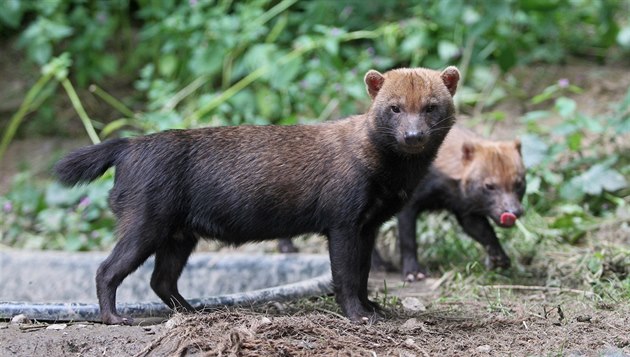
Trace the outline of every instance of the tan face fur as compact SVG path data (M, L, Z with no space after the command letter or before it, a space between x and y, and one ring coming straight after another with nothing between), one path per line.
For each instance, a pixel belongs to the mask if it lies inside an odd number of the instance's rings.
M430 141L437 140L441 141L454 122L454 108L452 96L455 94L460 75L458 70L454 67L449 67L441 72L423 68L407 68L392 70L382 74L374 70L369 71L365 77L366 88L373 101L368 114L376 116L376 124L379 129L388 129L393 139L393 144L401 153L414 154L422 152Z
M461 147L461 157L463 168L460 186L465 196L475 202L480 211L491 218L500 225L500 215L505 212L513 213L518 218L523 212L521 201L525 191L525 170L520 151L520 141L498 141L481 140L477 141L465 141Z

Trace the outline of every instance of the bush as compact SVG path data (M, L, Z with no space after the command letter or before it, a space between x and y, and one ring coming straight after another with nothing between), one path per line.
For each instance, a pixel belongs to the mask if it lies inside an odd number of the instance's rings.
M82 0L28 1L0 0L0 30L16 35L29 60L44 67L42 78L11 122L2 144L6 145L26 114L36 109L57 90L54 84L61 83L78 113L83 109L68 77L80 87L95 83L90 90L120 113L121 119L105 124L80 115L94 142L109 136L151 132L171 128L223 125L315 122L360 112L366 107L367 100L361 78L370 67L382 70L399 66L441 67L458 63L465 77L457 97L463 110L482 99L489 105L505 96L501 88L493 86L499 73L517 66L541 61L557 63L572 55L583 55L602 60L610 53L628 51L628 26L616 16L630 10L626 1L524 0L468 3L462 0L352 1L343 2L282 0L223 1L205 0L154 0L86 2ZM553 110L565 120L551 129L540 123L549 117L549 112L530 112L523 118L530 134L522 138L529 167L528 203L535 216L550 216L552 221L533 233L543 235L553 232L573 244L587 231L589 224L624 204L629 167L628 158L615 143L616 132L628 132L628 96L611 117L591 118L575 111L575 102L564 95L574 88L557 85L546 90L533 101L555 100ZM111 244L112 218L105 208L107 180L73 191L63 189L60 200L50 192L58 186L40 186L27 176L19 176L10 193L0 198L7 214L0 217L1 241L10 245L78 249L87 249ZM132 78L137 94L119 101L98 86L112 77ZM92 231L100 232L100 239L91 239ZM27 243L27 238L37 236L36 243Z

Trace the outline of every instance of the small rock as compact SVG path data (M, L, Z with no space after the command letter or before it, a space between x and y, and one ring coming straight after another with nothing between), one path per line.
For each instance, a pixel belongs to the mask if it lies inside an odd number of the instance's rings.
M407 310L416 312L419 311L426 311L426 308L424 304L418 299L414 297L405 297L407 298L403 298L401 302L403 307Z
M260 319L260 323L264 325L265 324L270 324L272 320L267 317L263 317Z
M165 326L167 329L171 329L181 324L182 323L182 319L181 315L176 315L167 321L166 320Z
M3 323L1 324L0 325L0 329L6 329L8 328L8 324L4 323Z
M411 338L407 338L404 342L405 345L412 347L415 345L415 341Z
M74 327L79 329L80 328L84 328L88 326L87 324L77 324L73 325Z
M66 328L67 326L67 324L52 324L48 326L47 325L46 330L62 330Z
M592 318L590 315L581 315L576 317L577 322L591 322Z
M481 353L490 353L491 349L492 348L488 345L481 345L476 348L477 351Z
M143 328L143 329L145 332L145 334L150 335L154 335L156 332L151 328Z
M26 315L24 314L20 314L15 316L11 319L11 323L13 324L17 324L30 323L30 321Z
M410 318L401 325L401 329L405 330L406 331L412 330L420 326L421 324L420 322L419 324L416 318Z

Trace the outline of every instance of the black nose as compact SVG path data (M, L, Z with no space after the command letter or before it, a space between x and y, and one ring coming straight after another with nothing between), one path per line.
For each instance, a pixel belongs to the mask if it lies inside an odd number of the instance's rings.
M517 217L521 217L523 215L524 211L525 210L521 207L523 206L518 206L520 207L517 207L507 210L508 212L513 214Z
M420 142L421 142L424 136L424 133L420 131L406 131L404 135L404 139L406 144L411 145L416 145Z

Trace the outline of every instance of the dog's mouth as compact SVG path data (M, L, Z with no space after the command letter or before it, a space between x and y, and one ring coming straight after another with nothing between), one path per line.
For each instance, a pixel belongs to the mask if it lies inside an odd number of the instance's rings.
M514 213L508 212L503 212L499 217L498 221L497 223L501 226L507 228L514 226L516 222L517 218L517 217Z

